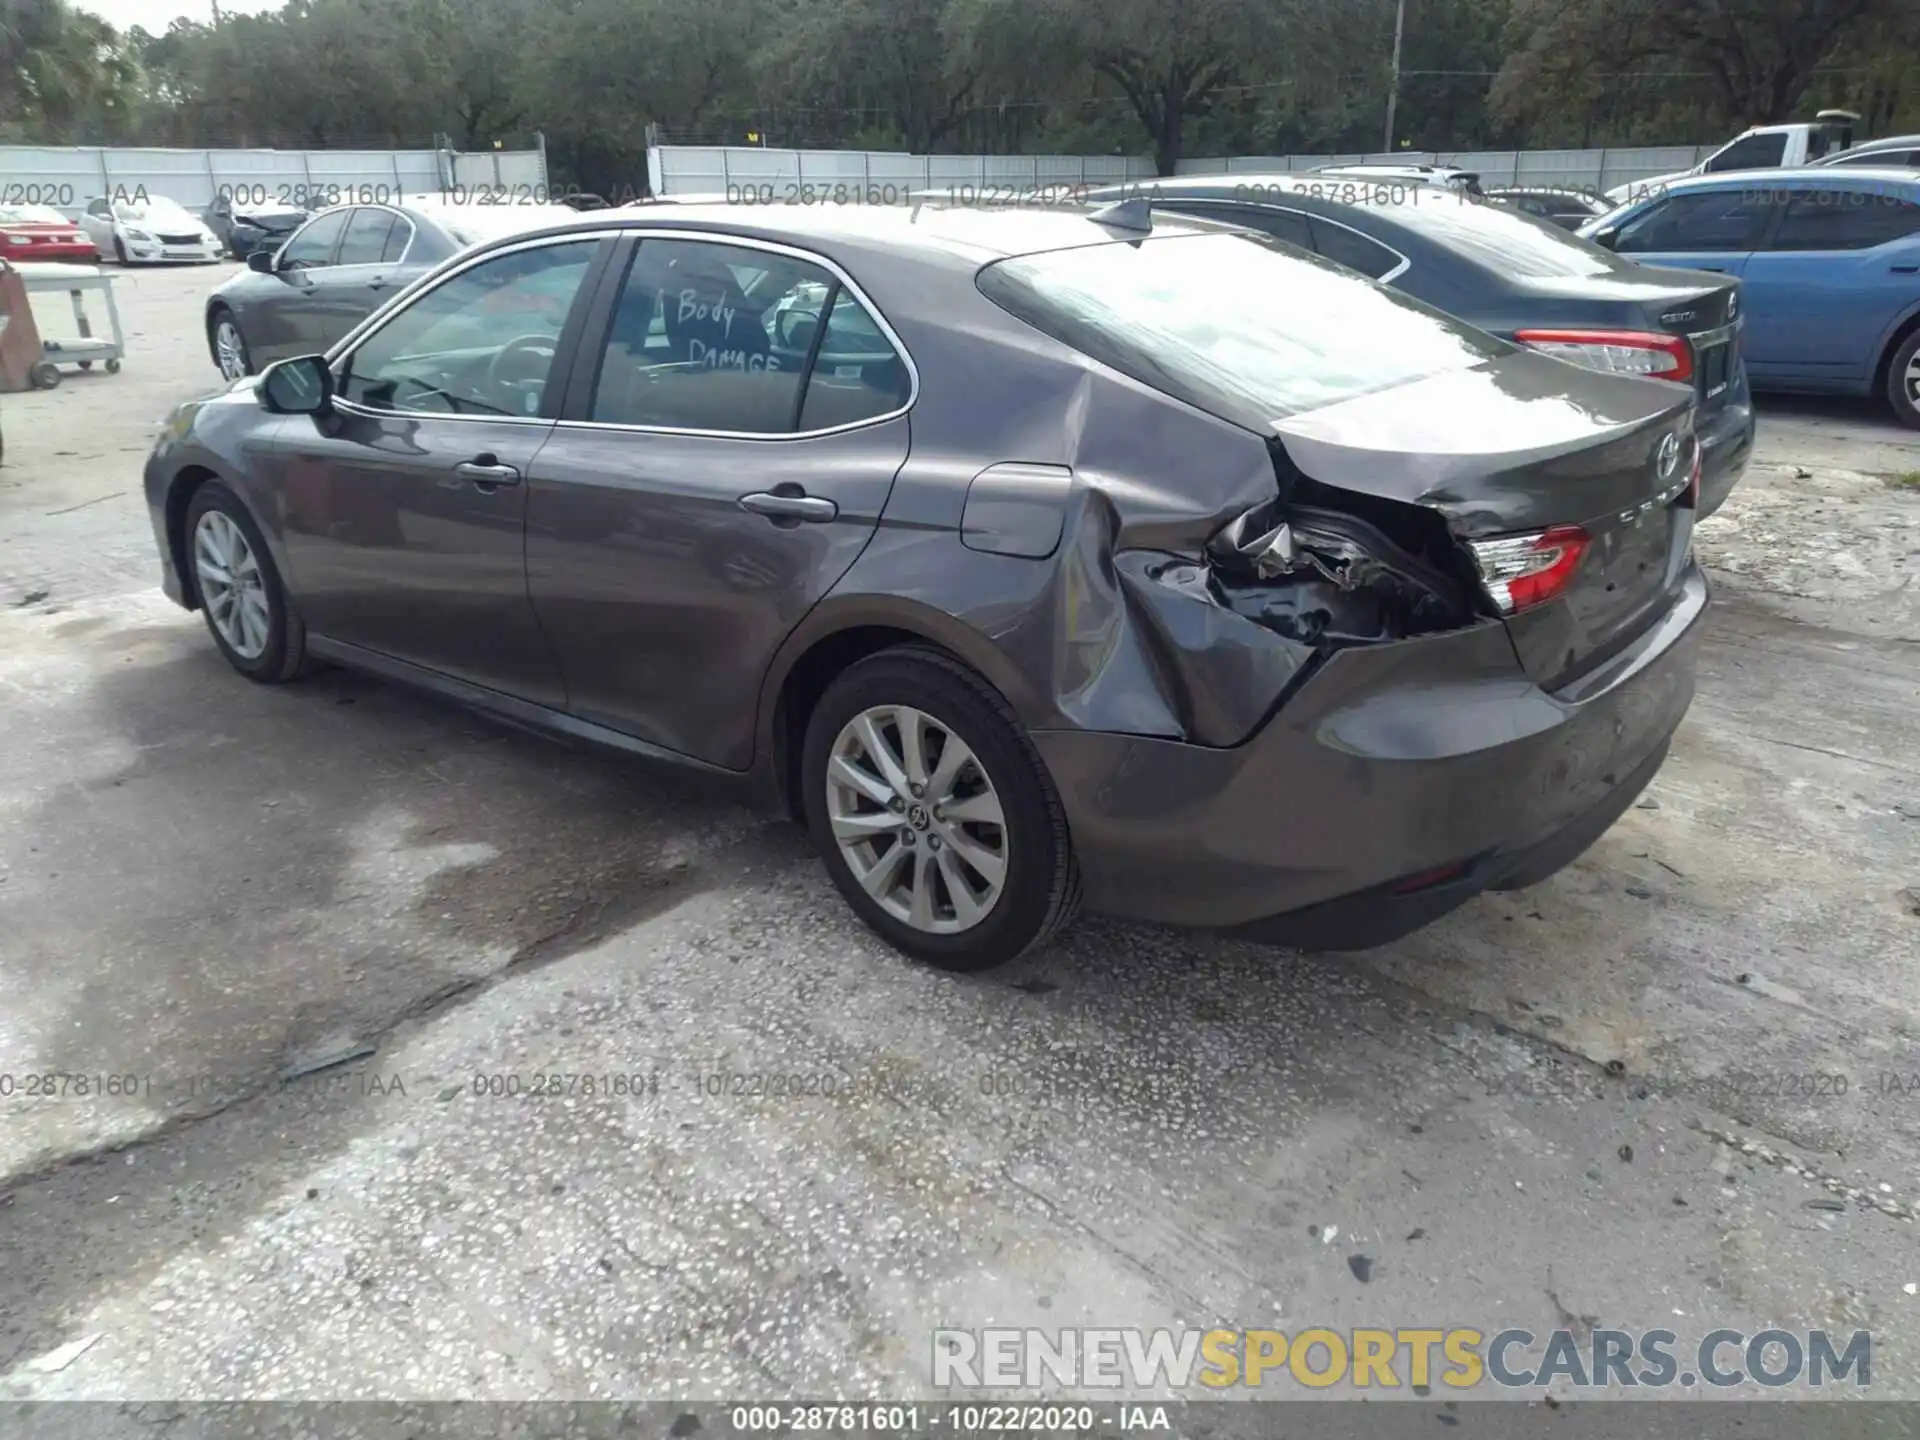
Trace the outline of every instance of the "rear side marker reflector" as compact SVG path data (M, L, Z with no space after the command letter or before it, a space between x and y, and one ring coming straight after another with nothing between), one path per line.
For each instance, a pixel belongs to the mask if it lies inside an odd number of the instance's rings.
M1644 376L1682 382L1691 380L1694 370L1692 343L1683 335L1614 330L1564 329L1532 329L1515 332L1515 340L1542 352L1600 372Z
M1590 540L1586 532L1577 526L1560 526L1538 533L1471 542L1470 546L1486 593L1503 615L1511 615L1558 597L1568 588Z

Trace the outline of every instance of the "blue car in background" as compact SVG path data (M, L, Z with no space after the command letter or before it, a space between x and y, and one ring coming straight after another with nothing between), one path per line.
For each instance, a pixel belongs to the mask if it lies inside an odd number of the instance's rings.
M1579 233L1625 257L1653 266L1698 268L1740 278L1744 320L1742 347L1754 389L1886 396L1902 423L1920 429L1920 176L1908 169L1861 166L1734 172L1674 181L1659 193L1590 221Z

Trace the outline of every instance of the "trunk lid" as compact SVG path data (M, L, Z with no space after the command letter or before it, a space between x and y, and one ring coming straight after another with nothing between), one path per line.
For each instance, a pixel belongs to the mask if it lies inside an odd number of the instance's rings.
M1692 539L1693 391L1678 384L1602 374L1523 350L1474 369L1451 372L1275 422L1277 439L1301 474L1324 485L1438 510L1457 539L1468 542L1578 525L1589 538L1569 586L1558 598L1505 618L1509 632L1529 676L1547 688L1568 684L1627 645L1672 604L1684 576Z

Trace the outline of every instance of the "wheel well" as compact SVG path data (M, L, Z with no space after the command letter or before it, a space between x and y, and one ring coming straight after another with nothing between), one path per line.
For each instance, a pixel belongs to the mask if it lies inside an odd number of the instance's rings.
M1920 329L1920 310L1907 318L1896 331L1883 351L1876 368L1874 380L1874 391L1876 395L1882 394L1886 391L1891 365L1894 357L1907 339Z
M186 520L193 496L204 483L218 478L212 471L199 467L189 467L176 476L167 496L165 514L167 543L188 609L198 608L200 602L194 573L188 561L186 539Z
M216 301L210 304L206 312L204 328L211 354L214 344L214 330L220 316L232 314L230 307L223 302Z
M820 698L837 677L860 660L896 646L910 644L951 653L915 632L887 626L862 626L839 631L820 639L795 662L782 684L774 719L774 773L783 803L795 820L805 823L799 772L807 725Z

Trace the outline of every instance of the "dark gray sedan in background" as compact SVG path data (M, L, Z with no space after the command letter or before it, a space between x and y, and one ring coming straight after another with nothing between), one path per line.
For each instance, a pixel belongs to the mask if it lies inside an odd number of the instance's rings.
M250 204L237 200L231 193L217 196L202 214L205 222L235 260L246 260L255 249L275 249L310 217L311 210L289 204L268 203Z
M282 682L322 659L418 685L524 725L761 786L805 822L849 905L905 953L951 969L988 967L1048 940L1078 907L1325 948L1368 946L1407 932L1485 890L1537 883L1591 845L1653 777L1688 706L1707 587L1691 547L1699 474L1694 394L1680 385L1577 368L1487 334L1328 261L1239 229L1125 206L1091 214L942 208L671 206L603 213L462 254L318 355L292 359L173 414L145 470L166 593L205 615L215 645L249 679Z
M1432 184L1240 173L1154 181L1095 192L1095 199L1140 195L1170 212L1233 221L1339 262L1493 333L1599 371L1666 379L1692 387L1699 400L1700 436L1705 454L1701 516L1714 514L1736 483L1752 455L1756 419L1740 345L1739 281L1694 270L1642 266L1510 206Z
M207 300L205 325L211 356L224 377L239 380L276 360L325 350L410 282L478 241L541 226L577 213L566 206L463 203L427 194L397 205L373 204L340 205L317 213L278 243L253 249L247 256L250 269L219 286Z

